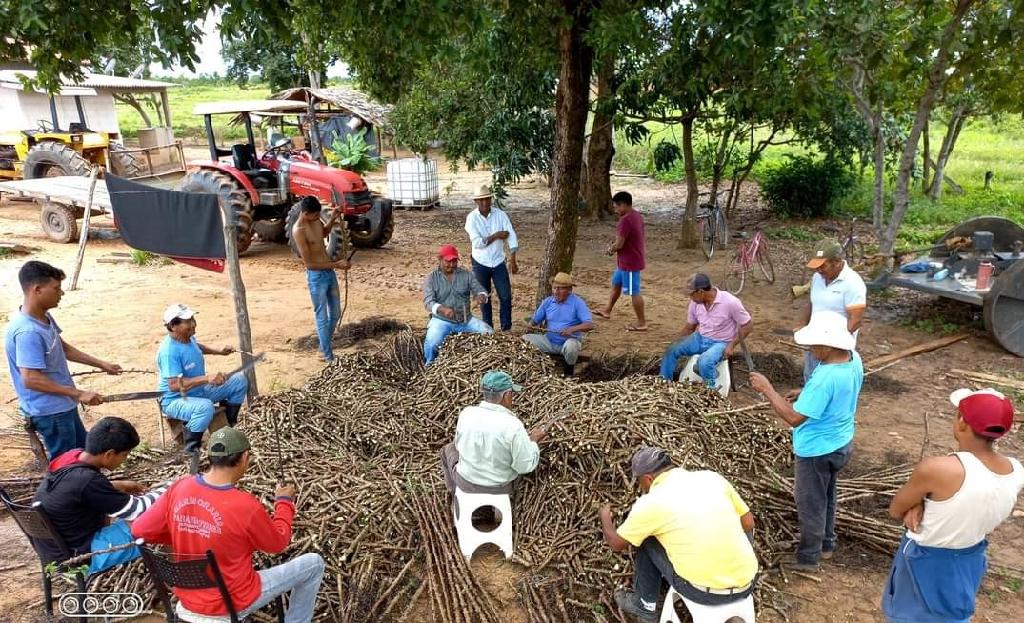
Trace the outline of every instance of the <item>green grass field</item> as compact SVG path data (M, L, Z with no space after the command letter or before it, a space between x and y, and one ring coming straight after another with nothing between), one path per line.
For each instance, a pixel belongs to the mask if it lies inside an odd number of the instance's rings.
M955 195L946 186L941 201L933 202L921 195L919 188L913 191L911 205L898 237L898 247L915 247L930 243L952 226L970 217L984 214L1003 216L1024 224L1024 121L1019 118L1005 118L998 121L983 119L973 120L963 129L947 168L947 174L965 189L964 195ZM651 154L652 148L645 144L631 146L620 133L616 138L615 168L651 174L661 181L681 184L683 177L681 161L668 172L656 172ZM857 190L841 202L839 208L841 214L861 217L870 215L871 197L871 173L868 169ZM797 144L769 147L751 175L756 179L759 172L782 163L788 154L806 154L809 150ZM681 131L666 129L662 124L650 123L652 146L662 140L679 141ZM931 142L935 150L940 145L945 127L933 123ZM700 169L702 151L707 152L706 140L698 135L694 145ZM984 190L985 171L992 171L995 176L990 190Z

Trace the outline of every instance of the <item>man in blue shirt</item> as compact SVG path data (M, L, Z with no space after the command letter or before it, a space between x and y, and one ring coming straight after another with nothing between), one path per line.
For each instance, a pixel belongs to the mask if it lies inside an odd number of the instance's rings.
M194 317L196 312L182 304L173 304L164 311L163 320L169 334L162 342L156 358L159 377L157 390L165 392L160 400L161 410L166 417L185 421L183 435L186 454L192 454L191 465L192 473L196 473L203 434L207 429L214 415L214 402L221 402L225 408L225 416L230 427L236 424L241 406L247 395L248 384L244 374L240 373L227 377L222 373L207 374L203 355L228 355L236 351L230 346L215 350L197 342L195 338L196 322Z
M89 355L69 344L61 336L61 330L48 311L58 306L63 294L60 283L66 276L60 269L39 261L28 261L19 271L19 280L23 293L23 304L12 316L5 333L5 347L10 373L19 402L19 410L27 420L27 427L39 433L51 460L67 451L85 446L86 432L78 411L78 403L97 405L102 403L103 397L97 393L76 388L68 367L68 360L97 368L113 375L121 374L121 367Z
M751 386L768 400L775 414L793 428L794 466L794 487L800 527L800 541L791 567L800 570L818 570L819 559L830 559L836 545L835 521L836 515L836 489L838 473L849 461L854 433L857 402L863 382L864 372L861 358L855 350L855 341L847 326L847 318L836 312L822 311L813 315L809 324L795 333L794 338L798 344L809 347L811 354L821 363L814 370L793 404L775 390L766 377L757 373L750 374Z
M543 300L532 317L529 330L546 332L524 335L524 340L545 353L562 355L563 361L563 372L566 377L573 376L575 365L582 347L583 334L592 330L594 326L589 308L583 300L572 292L574 285L571 275L560 271L551 281L553 295Z

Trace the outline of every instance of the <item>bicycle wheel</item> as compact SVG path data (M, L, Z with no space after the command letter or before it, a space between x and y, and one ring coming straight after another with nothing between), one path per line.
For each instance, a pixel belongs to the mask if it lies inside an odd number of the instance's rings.
M698 235L700 239L701 248L706 259L710 260L714 252L716 244L716 234L714 224L710 216L698 220Z
M775 275L773 266L767 246L763 242L762 245L758 248L755 260L767 282L771 284L775 282Z
M742 291L745 281L745 276L746 272L742 265L742 261L738 253L734 257L725 276L722 280L722 287L733 294L738 295Z
M728 225L724 210L719 209L715 212L717 236L718 238L718 244L724 246L728 244L730 237Z
M844 258L848 263L853 264L860 262L865 258L865 251L863 243L858 240L854 240L844 247Z

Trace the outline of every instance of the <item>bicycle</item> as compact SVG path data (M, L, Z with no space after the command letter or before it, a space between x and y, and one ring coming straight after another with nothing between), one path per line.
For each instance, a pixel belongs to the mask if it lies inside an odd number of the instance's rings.
M864 245L856 235L854 228L858 218L854 218L850 221L848 233L839 241L842 247L844 258L848 263L852 264L865 258L865 252ZM823 225L822 230L831 234L840 234L840 228L836 225Z
M737 232L732 236L737 239L736 249L725 277L722 281L723 288L736 295L742 291L747 273L753 271L755 263L769 284L775 282L775 274L767 243L767 239L761 230L757 229L752 237L746 232Z
M716 191L710 201L699 205L696 216L698 232L702 250L706 258L710 260L717 245L725 245L729 238L729 233L725 213L718 202L719 195L726 191ZM710 192L698 193L702 196L710 194Z

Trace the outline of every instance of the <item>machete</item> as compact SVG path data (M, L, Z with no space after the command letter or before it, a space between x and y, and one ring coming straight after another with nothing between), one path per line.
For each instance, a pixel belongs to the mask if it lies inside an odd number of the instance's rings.
M152 399L162 397L167 392L159 391L141 391L109 395L103 397L103 403ZM234 375L246 371L254 366L264 358L264 353L259 353L253 357L250 361L227 373L224 377L229 378Z
M744 339L740 339L740 344L742 351L749 373L757 372L756 371L751 354L747 346Z

